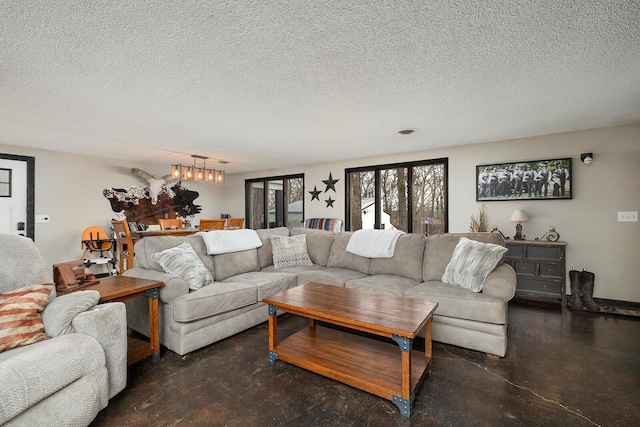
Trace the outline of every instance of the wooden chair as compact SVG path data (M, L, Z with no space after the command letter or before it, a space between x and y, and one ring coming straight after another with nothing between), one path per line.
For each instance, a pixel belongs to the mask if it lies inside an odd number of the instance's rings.
M119 273L121 274L125 271L134 267L134 244L128 224L126 220L118 221L120 220L112 220L112 224L114 231L114 236L116 240L118 248L119 268ZM125 266L125 261L126 263L126 269Z
M243 228L244 224L245 218L229 218L228 221L228 227L226 228L230 229L239 228L239 229Z
M182 220L178 219L158 219L158 223L160 226L161 230L180 229L182 228Z
M225 225L226 223L226 219L200 219L200 223L199 228L201 231L214 230L224 230Z

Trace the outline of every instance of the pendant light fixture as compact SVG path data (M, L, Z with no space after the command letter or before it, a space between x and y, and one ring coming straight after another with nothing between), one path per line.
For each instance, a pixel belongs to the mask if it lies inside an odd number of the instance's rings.
M206 166L206 160L209 157L198 155L190 155L193 159L193 165L171 164L172 171L171 174L174 179L180 179L184 181L208 182L217 183L224 183L225 179L225 170L208 169ZM202 160L202 167L200 167L196 164L197 160Z

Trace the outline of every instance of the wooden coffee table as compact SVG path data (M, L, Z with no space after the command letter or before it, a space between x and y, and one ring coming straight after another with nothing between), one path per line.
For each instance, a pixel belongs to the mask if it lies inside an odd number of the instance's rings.
M432 316L439 303L368 291L332 286L311 282L262 299L269 305L269 360L271 364L279 359L392 401L399 409L403 416L410 417L415 395L424 378L431 368L432 345L431 336ZM277 309L308 318L309 326L280 342L277 339ZM315 320L392 339L397 344L325 326L315 325ZM413 340L424 327L425 333L425 354L412 349Z
M162 281L151 280L124 276L110 276L100 278L98 283L82 287L76 290L94 290L100 293L100 303L111 302L124 301L131 298L145 296L148 298L150 331L149 332L150 342L129 336L128 339L128 345L127 360L130 365L151 356L151 360L154 364L160 361L159 321L158 312L158 306L159 288L165 285Z

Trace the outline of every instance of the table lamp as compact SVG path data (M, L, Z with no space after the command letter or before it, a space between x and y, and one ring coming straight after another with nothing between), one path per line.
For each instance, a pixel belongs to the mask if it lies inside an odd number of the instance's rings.
M512 222L516 222L516 233L513 240L524 240L522 234L522 228L521 223L529 221L529 218L523 210L515 210L510 220Z

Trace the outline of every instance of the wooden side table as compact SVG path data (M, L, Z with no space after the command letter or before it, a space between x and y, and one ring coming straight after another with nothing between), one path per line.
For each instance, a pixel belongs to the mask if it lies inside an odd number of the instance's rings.
M127 357L129 366L130 365L151 356L151 360L154 364L160 361L159 321L158 312L158 308L159 288L164 286L164 282L125 276L110 276L99 279L99 283L83 287L77 290L94 290L100 293L100 303L113 302L121 302L133 298L143 296L147 297L149 306L150 342L128 336L128 352Z

